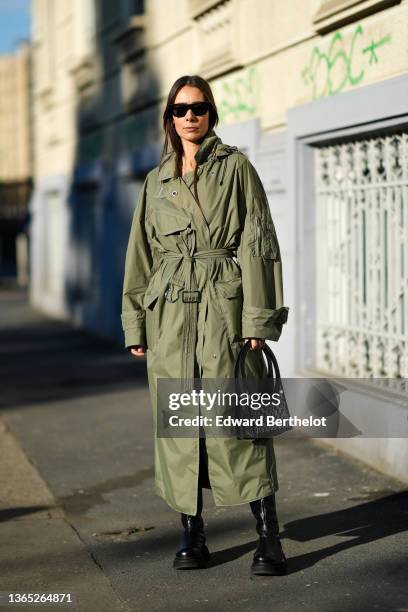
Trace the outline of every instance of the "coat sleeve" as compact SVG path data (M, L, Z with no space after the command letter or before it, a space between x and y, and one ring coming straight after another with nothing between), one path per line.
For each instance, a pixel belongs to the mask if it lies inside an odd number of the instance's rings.
M283 325L287 320L289 308L284 305L282 271L282 266L279 246L266 194L261 181L254 167L246 157L243 162L237 167L240 198L245 219L240 244L237 251L238 260L241 268L243 289L242 338L262 338L277 341L281 334Z
M153 265L153 259L146 233L145 222L146 218L147 176L140 191L133 217L126 254L123 286L121 319L125 338L125 346L128 348L134 345L142 345L147 346L146 339L145 312L143 305L143 301L147 286L149 282Z

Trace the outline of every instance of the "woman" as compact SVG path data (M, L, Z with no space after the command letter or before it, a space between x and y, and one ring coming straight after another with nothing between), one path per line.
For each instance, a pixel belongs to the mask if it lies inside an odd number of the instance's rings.
M266 339L278 341L289 312L283 303L280 251L264 189L252 164L237 148L224 145L213 129L219 120L210 85L199 76L183 76L175 82L169 93L163 117L165 141L160 165L148 173L140 192L132 223L126 258L122 312L125 345L136 358L146 355L155 430L155 489L180 514L184 531L182 544L174 559L174 567L179 569L203 567L209 560L202 520L202 487L212 489L216 506L249 503L257 522L259 541L252 566L254 574L277 574L286 572L286 560L280 544L274 493L278 487L273 441L238 440L233 438L166 438L157 436L157 378L232 378L238 353L244 338L252 342L247 361L249 375L262 376L263 358L260 350Z

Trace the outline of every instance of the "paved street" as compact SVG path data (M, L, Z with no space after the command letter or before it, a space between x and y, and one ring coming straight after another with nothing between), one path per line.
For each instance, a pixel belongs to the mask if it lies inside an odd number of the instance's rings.
M280 488L277 495L282 541L289 563L288 576L250 578L249 567L257 539L249 506L215 507L210 490L204 492L204 515L209 548L214 557L210 568L201 571L175 572L171 564L181 536L180 517L153 493L153 457L152 424L144 361L131 358L121 347L95 338L67 324L50 319L29 308L24 291L2 287L0 319L1 412L0 419L0 591L74 592L77 611L102 612L154 610L172 612L211 610L310 612L387 611L403 612L408 610L408 487L312 441L276 441ZM65 606L44 609L71 609Z

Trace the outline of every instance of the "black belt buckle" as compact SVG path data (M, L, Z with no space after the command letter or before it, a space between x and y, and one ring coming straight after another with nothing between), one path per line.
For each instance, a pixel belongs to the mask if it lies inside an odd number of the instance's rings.
M201 300L201 294L200 290L193 290L191 291L187 290L183 290L182 293L182 301L185 303L191 303L200 302Z

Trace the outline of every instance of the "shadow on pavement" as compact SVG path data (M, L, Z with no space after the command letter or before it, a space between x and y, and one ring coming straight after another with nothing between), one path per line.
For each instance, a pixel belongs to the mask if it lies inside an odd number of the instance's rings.
M9 508L0 510L0 522L5 522L20 517L33 514L34 513L54 508L54 506L49 506L40 505L36 506L25 506Z
M290 559L289 564L289 573L297 572L313 565L325 558L336 554L341 551L372 542L406 531L408 527L408 490L391 495L349 508L288 522L281 534L282 539L288 539L305 542L330 536L342 537L347 539L321 549ZM408 570L408 561L404 571Z
M352 507L308 517L287 523L280 534L285 551L285 540L305 542L330 536L347 538L347 540L294 557L288 557L288 574L296 573L314 565L325 558L333 556L342 551L382 539L406 531L408 527L408 490ZM163 527L158 527L156 531L145 530L135 535L131 534L127 541L110 541L109 546L115 547L113 557L132 558L137 566L139 556L143 565L146 561L145 554L152 560L157 555L165 554L171 556L176 550L181 540L182 528L167 527L166 532ZM206 526L207 544L211 553L211 560L208 569L231 562L256 549L257 538L232 547L216 550L217 536L223 537L229 532L233 534L248 526L242 522L242 517L232 517L232 520L216 519ZM401 572L406 572L406 567L401 566ZM133 536L134 541L130 541Z
M87 332L61 321L48 318L33 310L24 301L24 295L16 294L15 299L11 299L9 293L2 302L0 322L0 366L1 386L0 409L5 410L19 406L100 394L118 387L124 389L147 385L146 358L134 358L125 349L121 350L115 342L98 338Z

